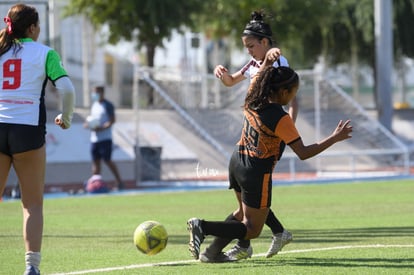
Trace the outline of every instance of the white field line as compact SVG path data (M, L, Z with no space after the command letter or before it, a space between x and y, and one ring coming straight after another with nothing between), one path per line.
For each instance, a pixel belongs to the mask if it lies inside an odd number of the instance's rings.
M92 269L80 271L76 271L64 273L56 273L50 275L76 275L94 273L99 273L115 271L123 270L144 268L148 267L163 266L174 265L186 263L199 262L195 260L183 260L181 261L175 261L155 263L149 263L133 265L114 267L101 268L97 269ZM356 245L340 246L320 248L303 249L297 250L282 251L277 254L285 254L302 253L323 251L334 250L354 249L363 248L414 248L414 244L402 245L392 245L376 244L371 245ZM265 256L265 253L258 254L254 254L253 257L260 257Z

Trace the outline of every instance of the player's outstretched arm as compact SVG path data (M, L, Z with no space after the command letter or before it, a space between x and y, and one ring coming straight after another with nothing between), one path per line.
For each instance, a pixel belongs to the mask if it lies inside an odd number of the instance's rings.
M319 142L309 145L305 146L303 143L302 138L290 144L289 145L301 160L304 160L312 157L322 152L334 144L341 141L348 139L352 137L352 126L350 120L344 121L340 120L336 128L330 136Z
M225 86L229 87L233 86L238 83L245 79L245 78L241 72L242 71L238 71L232 74L230 74L227 68L221 65L217 65L214 70L214 75L221 80L221 81Z

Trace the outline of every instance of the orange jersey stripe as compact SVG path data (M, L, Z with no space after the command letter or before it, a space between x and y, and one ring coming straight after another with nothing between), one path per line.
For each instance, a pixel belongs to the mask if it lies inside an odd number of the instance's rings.
M264 174L262 185L262 193L260 205L260 209L267 208L268 202L268 189L269 183L270 173L265 173L267 174Z

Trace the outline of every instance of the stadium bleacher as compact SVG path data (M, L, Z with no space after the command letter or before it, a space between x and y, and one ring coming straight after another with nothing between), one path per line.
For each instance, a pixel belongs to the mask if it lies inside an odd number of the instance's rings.
M150 106L143 106L137 111L130 109L117 109L117 122L114 128L114 139L116 146L114 152L114 159L118 164L123 177L130 187L137 187L142 180L184 181L189 180L226 180L228 159L236 142L240 138L242 118L242 106L248 82L229 88L223 87L214 77L197 75L189 77L170 79L165 72L159 71L155 73L142 72L138 77L140 85L140 100L145 102L148 90L154 91L154 103ZM301 82L299 93L300 112L296 123L306 145L331 133L340 119L351 119L354 129L352 139L334 146L317 158L305 161L301 161L287 148L283 157L276 167L277 175L289 180L301 179L305 177L334 178L348 178L405 175L410 174L410 157L413 151L410 138L414 128L411 118L413 111L401 109L395 117L396 132L391 133L379 124L370 112L363 108L339 87L332 82L316 76L314 72L300 72ZM90 176L89 132L81 126L89 110L80 108L76 112L73 127L67 132L61 131L52 125L48 125L48 137L47 190L54 191L64 190L66 185L81 184ZM141 159L135 160L135 143L137 135L141 155ZM12 172L9 178L8 187L13 186L17 180ZM103 174L109 181L113 180L111 175L104 165ZM53 111L49 111L49 122L57 114Z

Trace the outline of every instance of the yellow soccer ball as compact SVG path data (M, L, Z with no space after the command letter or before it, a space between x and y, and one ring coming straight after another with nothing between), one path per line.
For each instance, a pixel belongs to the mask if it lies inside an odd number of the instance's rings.
M139 225L136 229L134 233L134 243L139 251L145 254L149 255L153 255L157 254L163 250L164 250L167 245L168 239L168 234L164 226L160 223L156 221L145 221Z

